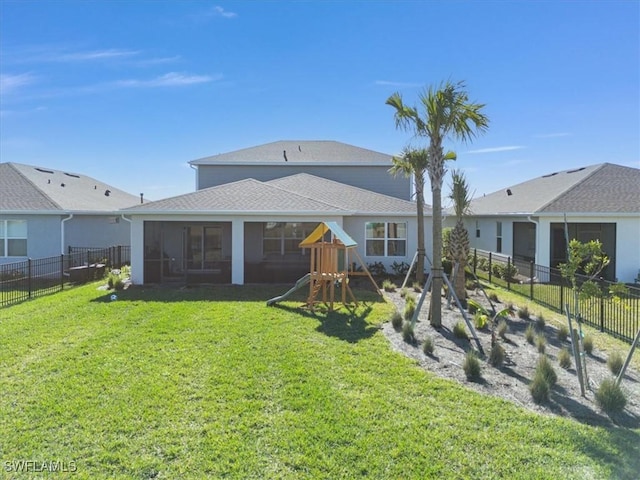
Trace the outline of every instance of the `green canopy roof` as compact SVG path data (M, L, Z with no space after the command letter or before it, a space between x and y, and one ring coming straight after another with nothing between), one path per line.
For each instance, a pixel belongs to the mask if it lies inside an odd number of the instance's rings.
M308 247L319 241L330 230L334 237L338 240L346 247L354 247L358 245L336 222L321 222L318 226L310 235L299 244L299 247Z

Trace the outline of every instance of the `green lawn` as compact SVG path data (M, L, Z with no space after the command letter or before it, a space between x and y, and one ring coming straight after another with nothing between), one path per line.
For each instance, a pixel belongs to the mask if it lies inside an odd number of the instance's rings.
M0 310L0 475L32 479L34 474L5 473L10 463L19 460L75 462L76 472L68 478L387 478L632 479L640 473L640 430L596 428L573 421L536 415L504 401L486 397L425 372L410 360L392 351L377 326L389 318L391 306L371 298L352 315L345 310L333 314L313 313L295 308L300 304L292 301L280 307L265 307L265 300L287 288L129 289L113 302L92 284ZM52 474L50 478L67 478L62 474Z

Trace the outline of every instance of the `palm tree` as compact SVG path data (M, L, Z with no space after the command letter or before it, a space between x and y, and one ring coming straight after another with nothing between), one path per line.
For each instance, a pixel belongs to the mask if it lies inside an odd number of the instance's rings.
M392 157L393 166L388 171L395 176L401 173L408 177L414 176L416 202L417 208L417 238L418 252L416 277L416 281L422 284L424 280L425 242L424 231L424 187L425 181L424 174L428 167L428 150L423 148L419 149L404 148L401 157Z
M418 108L405 105L400 94L396 92L387 99L386 104L394 107L396 111L394 117L397 128L413 131L416 136L429 138L428 154L429 160L427 170L431 182L433 217L433 264L431 269L432 279L432 299L439 299L442 288L442 230L441 193L443 181L446 172L445 161L456 159L455 153L450 151L445 154L443 148L443 141L448 138L464 142L470 141L478 133L484 132L488 127L489 119L481 112L485 104L469 103L464 82L452 83L448 81L440 84L437 88L430 87L419 95L422 116ZM435 327L441 327L441 301L431 301L431 324Z
M465 269L469 252L470 241L468 232L463 222L463 217L468 213L471 202L468 183L464 173L460 170L453 170L452 175L451 192L448 198L453 201L456 220L456 225L451 231L448 246L447 256L453 261L454 265L459 265L453 286L457 297L463 303L466 297Z

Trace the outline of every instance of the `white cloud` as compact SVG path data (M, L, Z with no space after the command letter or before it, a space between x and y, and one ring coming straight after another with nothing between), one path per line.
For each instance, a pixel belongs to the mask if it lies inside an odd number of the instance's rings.
M400 87L419 87L423 84L418 83L404 82L393 81L383 80L375 80L375 85L387 86Z
M195 84L206 83L222 79L222 75L211 76L207 75L191 75L175 72L169 72L169 73L147 80L132 79L115 82L115 86L128 87L167 87L191 85Z
M54 61L66 62L79 61L86 61L101 60L128 57L139 55L140 51L111 49L101 50L83 52L61 53L51 55L47 60Z
M25 86L29 85L35 82L36 78L32 75L28 73L22 74L0 74L0 94L6 95L13 91Z
M472 150L465 152L471 154L492 153L517 150L526 148L525 146L503 146L499 147L494 147Z
M214 11L216 15L221 16L225 18L233 18L237 17L237 13L233 12L226 11L220 6L215 6L213 10Z

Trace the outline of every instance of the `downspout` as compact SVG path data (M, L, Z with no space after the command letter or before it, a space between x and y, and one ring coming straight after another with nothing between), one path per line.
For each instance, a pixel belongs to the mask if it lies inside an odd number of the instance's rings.
M196 191L199 190L199 169L193 165L194 164L189 163L190 168L194 169L196 173L195 178L195 189Z
M65 225L64 225L66 221L71 220L74 216L73 212L68 217L61 220L61 254L65 255Z

